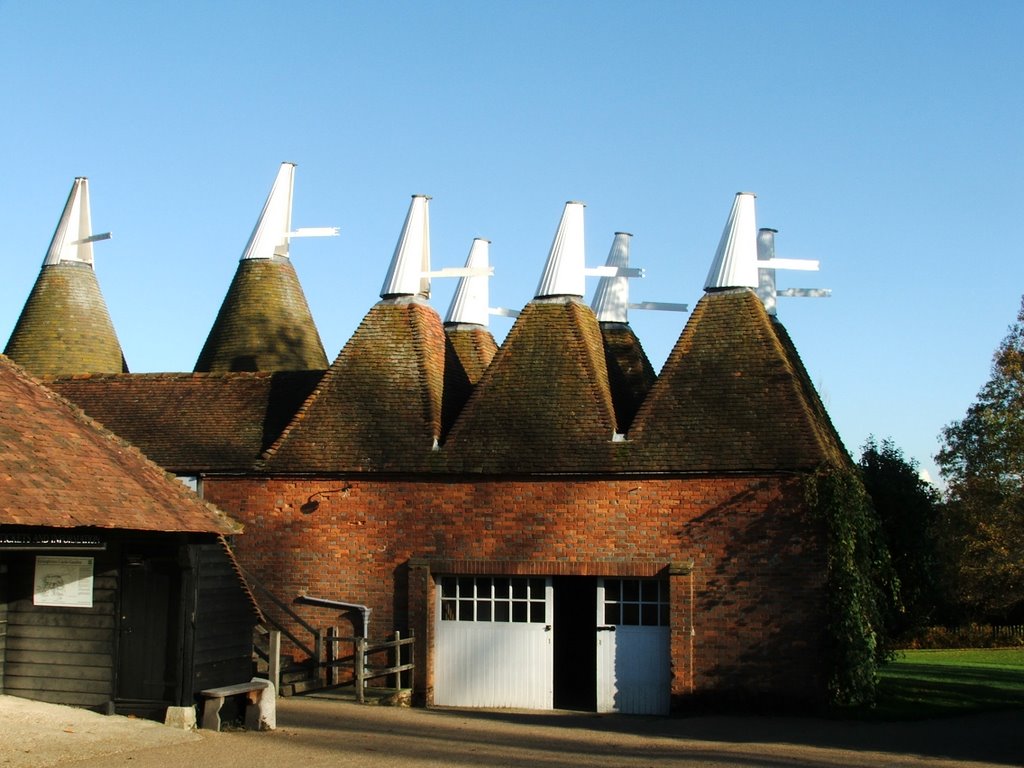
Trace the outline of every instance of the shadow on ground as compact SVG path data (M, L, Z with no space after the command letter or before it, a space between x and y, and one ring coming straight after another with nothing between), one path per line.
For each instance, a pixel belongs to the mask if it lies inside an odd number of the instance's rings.
M710 762L716 765L889 765L885 755L1019 766L1024 764L1024 711L1001 712L969 717L902 722L865 722L793 717L732 717L722 716L644 717L559 712L555 713L435 709L401 711L385 717L392 749L423 757L443 758L451 765L486 765L497 756L519 755L523 764L543 764L549 766L589 764L629 764L635 761L665 761L677 764ZM365 719L368 708L330 701L326 708L297 701L285 707L282 722L288 727L294 721L303 731L328 729L342 736L344 743L359 743L370 728L384 724L375 717L373 725ZM503 758L502 764L518 764Z

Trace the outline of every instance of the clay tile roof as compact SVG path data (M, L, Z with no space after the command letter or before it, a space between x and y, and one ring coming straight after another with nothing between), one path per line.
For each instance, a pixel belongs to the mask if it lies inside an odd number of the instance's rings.
M843 461L846 454L783 327L770 318L754 292L748 288L706 294L697 305L677 343L635 419L628 437L635 466L655 471L766 471L810 469L826 461Z
M66 261L43 266L3 353L33 374L40 376L98 372L113 373L128 370L92 265L84 262Z
M656 374L639 341L629 324L616 322L600 322L610 385L619 432L627 432L637 411L656 380Z
M535 299L524 308L452 429L441 451L450 470L489 473L603 471L609 468L609 452L616 427L600 330L593 312L577 298Z
M275 256L271 258L240 259L234 278L195 366L196 372L325 370L328 366L326 354L290 257Z
M0 525L115 528L146 531L232 533L240 532L241 526L200 499L131 446L83 414L70 403L29 376L6 358L0 355Z
M252 467L263 451L280 433L322 376L322 370L272 373L171 374L131 374L100 376L83 376L51 380L46 383L109 429L138 447L164 468L180 474L193 474L216 471L241 471Z
M445 324L446 348L442 418L442 435L447 433L496 354L498 348L493 336L486 327L475 324Z
M432 461L433 448L440 435L442 393L445 357L445 338L439 315L423 301L409 296L381 300L369 312L304 405L275 444L265 453L264 469L276 472L413 471Z

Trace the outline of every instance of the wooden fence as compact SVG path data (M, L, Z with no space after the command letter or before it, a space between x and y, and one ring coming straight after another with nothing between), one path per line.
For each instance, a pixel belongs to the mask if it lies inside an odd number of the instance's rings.
M414 668L414 636L403 638L397 630L392 640L372 641L362 637L340 636L335 628L329 628L324 640L326 680L328 686L353 683L358 703L365 703L365 691L369 680L390 676L391 686L381 686L393 688L397 691L411 687L411 674ZM351 652L341 655L340 648L347 645Z
M955 627L934 626L916 630L900 640L899 647L933 649L1004 647L1017 647L1024 646L1024 625L993 625L971 624Z

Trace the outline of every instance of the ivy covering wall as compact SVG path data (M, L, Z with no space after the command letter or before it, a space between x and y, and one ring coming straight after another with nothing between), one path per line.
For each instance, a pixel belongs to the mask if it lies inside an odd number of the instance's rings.
M806 497L812 510L825 523L827 534L827 648L830 655L828 689L830 702L837 707L867 706L874 702L877 690L879 665L892 653L884 626L884 606L898 599L898 585L877 517L857 470L853 466L825 466L807 480Z

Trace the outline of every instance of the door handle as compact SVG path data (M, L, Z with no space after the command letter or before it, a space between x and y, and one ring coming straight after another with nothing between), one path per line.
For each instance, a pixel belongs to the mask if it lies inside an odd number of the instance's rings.
M615 625L608 625L604 626L600 626L596 627L596 631L600 632L603 631L608 631L613 632L617 629Z

